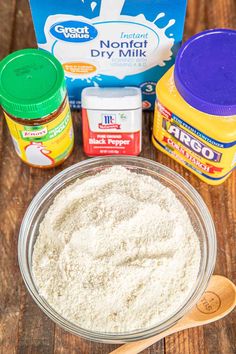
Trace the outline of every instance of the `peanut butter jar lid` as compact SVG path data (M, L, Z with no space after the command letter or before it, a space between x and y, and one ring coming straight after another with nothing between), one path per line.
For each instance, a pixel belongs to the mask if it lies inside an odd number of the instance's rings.
M13 53L4 58L0 63L0 101L3 108L6 112L16 117L26 119L34 119L44 117L54 112L59 108L65 97L66 93L66 88L64 76L64 71L59 61L51 54L43 50L33 49L24 49Z
M229 29L215 29L199 33L189 39L180 49L177 55L174 73L174 78L177 89L186 102L195 108L201 111L212 115L231 116L236 114L236 31Z

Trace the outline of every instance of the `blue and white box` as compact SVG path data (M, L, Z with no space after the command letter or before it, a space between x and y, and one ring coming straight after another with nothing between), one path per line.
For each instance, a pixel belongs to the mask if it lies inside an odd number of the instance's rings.
M63 65L65 72L70 101L72 108L79 108L81 103L81 92L84 87L94 86L105 87L136 86L142 88L143 98L143 108L153 109L155 100L155 84L169 68L173 65L176 54L181 43L186 9L186 0L62 0L30 0L30 4L39 48L46 50L54 54Z

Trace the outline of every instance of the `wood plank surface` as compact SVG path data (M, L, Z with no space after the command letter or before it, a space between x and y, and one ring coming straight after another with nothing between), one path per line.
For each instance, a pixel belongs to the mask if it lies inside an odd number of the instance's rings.
M76 142L73 154L62 166L48 171L30 168L22 163L16 155L14 151L6 124L1 113L0 128L0 278L0 353L7 354L17 353L26 354L65 354L69 353L88 354L106 354L118 346L89 342L65 332L46 317L33 301L27 291L21 278L17 258L17 241L20 224L25 211L30 201L40 188L52 177L60 171L74 163L86 158L82 151L81 123L80 114L76 112L73 115L76 134ZM218 240L218 252L215 273L227 276L236 283L236 172L222 185L215 187L207 185L164 154L156 151L150 140L152 124L152 114L145 113L143 119L143 150L141 155L169 166L187 179L200 193L208 206L215 222ZM223 320L205 327L188 330L171 336L144 351L143 354L236 354L236 311ZM0 0L0 59L12 51L23 48L36 46L31 18L27 0ZM184 37L185 39L197 32L208 28L225 27L236 28L236 0L189 0Z

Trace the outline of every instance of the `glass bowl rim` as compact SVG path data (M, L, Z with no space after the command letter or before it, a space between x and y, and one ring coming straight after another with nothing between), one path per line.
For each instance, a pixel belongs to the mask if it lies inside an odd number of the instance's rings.
M105 156L84 160L70 166L57 174L46 183L33 198L26 211L21 224L18 241L18 261L22 277L27 289L36 303L46 315L62 328L71 333L93 341L108 343L121 343L145 339L163 331L173 325L196 304L204 292L207 286L214 269L216 258L217 242L215 228L210 212L202 198L192 185L176 172L163 164L142 157L124 156ZM82 174L98 167L102 169L114 165L132 165L132 167L139 169L145 169L153 172L161 176L166 178L171 185L177 187L179 193L181 185L187 190L194 202L194 208L197 208L201 216L207 231L205 238L209 244L207 248L207 256L204 273L202 273L201 282L199 281L187 302L172 316L151 328L136 331L121 333L103 333L84 329L70 322L62 316L55 310L41 297L36 289L36 285L33 279L31 266L27 265L29 259L27 241L33 237L26 232L30 227L29 220L32 220L43 201L51 196L60 187L70 180L77 178ZM172 176L173 180L166 176L165 174ZM88 170L82 170L88 166Z

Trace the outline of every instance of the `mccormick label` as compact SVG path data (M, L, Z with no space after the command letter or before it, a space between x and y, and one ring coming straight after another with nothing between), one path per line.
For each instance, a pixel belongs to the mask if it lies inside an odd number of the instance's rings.
M63 161L70 153L73 147L74 140L74 136L71 115L68 101L67 104L59 116L45 124L32 126L19 124L13 120L5 113L6 118L16 152L23 161L33 166L48 167L52 167Z
M111 111L89 110L83 108L82 112L83 128L83 140L85 153L90 156L109 155L139 155L141 151L141 144L142 122L141 109L126 111Z
M236 142L226 143L215 140L195 128L174 114L159 102L157 101L154 121L153 138L153 142L156 147L170 155L176 160L195 173L202 176L205 179L211 180L211 182L215 181L215 184L226 178L229 173L235 168L235 144Z

